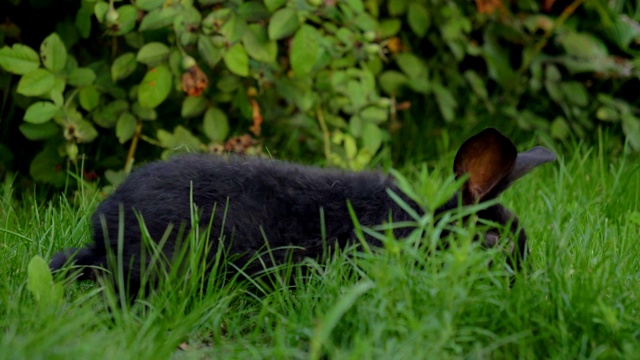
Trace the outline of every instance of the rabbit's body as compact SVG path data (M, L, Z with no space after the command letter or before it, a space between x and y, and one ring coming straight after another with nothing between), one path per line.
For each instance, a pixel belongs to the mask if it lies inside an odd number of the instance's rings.
M337 170L327 170L277 161L242 157L215 157L204 155L187 155L145 165L133 171L114 193L99 205L92 218L93 244L81 250L69 249L55 255L50 265L53 270L60 268L70 259L80 266L98 266L108 268L107 251L117 252L119 216L124 215L123 263L125 274L129 274L132 288L140 284L141 219L144 223L152 239L159 243L169 226L173 227L162 250L170 258L180 237L184 238L191 224L191 203L195 204L202 225L207 229L211 220L211 254L215 254L221 233L228 253L238 256L236 260L241 267L257 253L265 251L267 242L272 253L261 258L269 265L272 258L279 264L290 257L296 262L305 257L318 257L328 245L344 246L354 238L354 227L347 203L352 207L360 224L367 226L382 224L390 220L396 222L410 220L410 216L388 195L389 190L399 195L417 212L421 212L418 206L401 193L391 177L377 172L349 172ZM494 197L516 179L538 164L553 160L554 156L545 149L537 157L533 150L518 157L512 142L495 130L489 129L464 143L456 157L455 171L459 176L469 172L470 178L462 192L463 203L468 204ZM518 240L519 252L524 255L526 235L518 226L517 218L499 204L477 214L482 218L504 225L509 225ZM454 197L436 213L459 206L458 196ZM490 245L498 238L496 234L487 234L484 242ZM396 237L406 236L411 229L396 229ZM372 237L366 237L367 242L379 245ZM474 157L465 153L481 154ZM252 266L262 266L258 261Z

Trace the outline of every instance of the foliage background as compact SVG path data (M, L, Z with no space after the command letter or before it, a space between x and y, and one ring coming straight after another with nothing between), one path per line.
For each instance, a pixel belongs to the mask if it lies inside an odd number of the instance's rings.
M570 1L495 0L457 1L425 0L344 0L193 1L9 0L0 5L6 20L0 27L0 87L2 94L0 133L0 172L28 172L31 178L21 177L24 185L34 181L60 187L66 185L67 170L83 174L86 180L105 179L104 184L118 184L135 163L182 151L239 152L358 169L375 163L396 164L434 159L480 127L496 126L519 139L531 139L532 130L547 144L555 141L558 148L574 140L592 141L600 128L615 134L607 144L607 151L640 150L640 123L638 107L640 36L640 5L631 1L580 0Z

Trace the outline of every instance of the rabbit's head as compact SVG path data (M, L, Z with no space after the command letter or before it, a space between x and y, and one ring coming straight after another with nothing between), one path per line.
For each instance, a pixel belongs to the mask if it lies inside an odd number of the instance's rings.
M506 189L515 181L539 165L556 160L556 155L548 149L538 146L519 154L512 141L497 130L492 128L488 128L465 141L458 151L454 161L454 172L456 177L469 176L459 194L462 205L471 205L493 199ZM519 225L518 218L510 211L500 204L496 204L476 213L479 218L503 226L508 226L515 238L502 245L510 255L510 265L520 268L520 260L524 258L527 252L526 244L527 238L525 231ZM485 233L483 241L485 246L493 247L498 245L500 237L499 228L491 228ZM458 196L453 201L458 202Z

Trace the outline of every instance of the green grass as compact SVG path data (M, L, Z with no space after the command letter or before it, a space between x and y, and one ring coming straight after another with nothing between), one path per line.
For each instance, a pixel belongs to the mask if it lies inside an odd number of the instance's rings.
M501 261L501 252L482 250L469 241L473 229L457 229L450 249L434 253L428 251L436 241L439 228L428 215L419 221L426 233L400 242L386 239L384 251L340 252L323 264L307 261L304 272L289 265L271 271L268 277L252 281L216 276L203 283L199 267L169 277L156 294L131 306L123 304L107 286L64 281L64 301L35 301L27 283L29 262L36 254L48 259L56 250L89 242L89 217L98 202L90 189L43 204L28 200L17 204L9 180L2 186L0 216L0 358L23 359L55 358L146 359L181 358L320 358L351 359L544 358L570 359L587 358L640 358L640 169L638 159L609 159L597 150L578 149L569 157L537 169L502 195L501 202L515 211L528 231L531 252L527 268L517 275L513 287L507 271L498 266L487 267L489 260ZM418 193L435 202L448 170L405 172Z

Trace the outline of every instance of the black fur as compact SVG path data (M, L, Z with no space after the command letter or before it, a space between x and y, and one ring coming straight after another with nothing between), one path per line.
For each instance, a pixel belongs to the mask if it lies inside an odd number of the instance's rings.
M349 172L337 170L328 170L271 160L243 157L215 157L207 155L184 155L142 166L133 171L114 193L99 205L92 218L93 243L82 250L69 249L55 255L49 266L55 271L71 260L82 267L93 265L108 268L107 249L116 252L120 208L124 213L124 234L123 263L125 274L129 274L131 291L135 292L140 284L140 268L141 236L138 215L142 218L153 240L159 241L171 223L173 229L163 250L169 258L173 252L181 229L188 231L191 220L190 197L200 212L201 224L208 225L215 204L216 208L212 222L211 253L215 254L218 244L215 240L222 230L226 240L225 245L229 253L239 256L235 261L241 267L259 251L263 251L267 239L271 249L294 246L300 249L292 253L284 250L271 252L277 264L283 262L292 254L295 262L307 256L318 257L325 247L321 233L321 208L324 215L325 232L327 243L344 246L353 239L353 224L348 211L347 200L351 204L360 223L367 226L377 225L388 221L390 216L397 222L411 219L388 195L388 188L403 197L416 211L422 212L417 205L402 194L390 177L377 172ZM462 197L468 203L486 200L508 187L510 183L536 165L552 160L552 154L545 149L546 153L532 163L529 157L524 157L527 161L519 166L515 146L495 129L488 129L465 142L456 159L456 171L461 177L465 172L471 175ZM474 184L474 166L486 166L473 158L476 154L483 161L493 153L508 157L506 165L498 170L486 189L478 193ZM502 225L509 224L518 238L520 257L524 256L526 235L520 228L516 217L499 204L477 213L480 217ZM454 196L438 213L458 206L458 196ZM407 235L411 229L398 229L395 234L400 238ZM497 235L488 233L485 242L490 246ZM367 241L374 245L381 245L368 236ZM258 270L258 261L247 272ZM269 255L262 258L270 266ZM519 171L518 176L508 176ZM82 276L92 276L85 271Z

